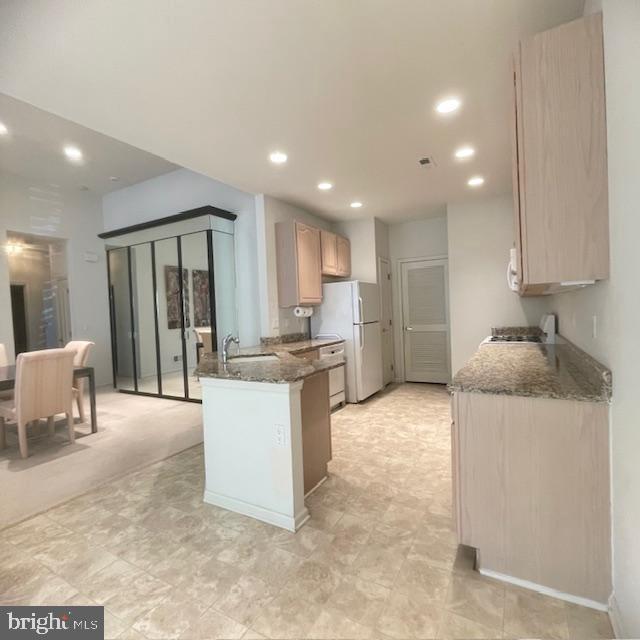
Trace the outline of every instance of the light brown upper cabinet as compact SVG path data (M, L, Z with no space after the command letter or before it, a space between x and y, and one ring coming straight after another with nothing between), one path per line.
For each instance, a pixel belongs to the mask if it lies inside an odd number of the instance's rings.
M516 51L514 69L515 106L514 149L514 185L516 236L520 290L523 295L548 293L574 287L583 282L609 278L608 193L602 19L600 13L565 24L522 41Z
M351 261L350 242L347 238L325 230L321 230L322 262L322 274L334 276L347 277L351 275Z
M351 251L349 239L336 235L337 251L337 267L336 276L349 277L351 274Z
M338 268L337 245L337 236L332 232L321 230L322 266L322 274L329 275L337 275Z
M321 248L320 230L300 222L294 221L288 221L275 224L279 307L286 307L320 304L322 299Z

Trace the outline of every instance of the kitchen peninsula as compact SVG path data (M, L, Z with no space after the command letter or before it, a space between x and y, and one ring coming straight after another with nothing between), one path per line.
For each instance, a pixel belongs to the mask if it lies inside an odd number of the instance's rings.
M202 384L203 416L206 478L204 497L205 502L252 517L292 531L299 529L310 518L303 497L326 479L327 464L331 457L329 371L344 366L342 358L318 358L318 348L340 344L343 340L304 340L291 343L266 345L241 349L224 364L215 353L204 354L196 371Z

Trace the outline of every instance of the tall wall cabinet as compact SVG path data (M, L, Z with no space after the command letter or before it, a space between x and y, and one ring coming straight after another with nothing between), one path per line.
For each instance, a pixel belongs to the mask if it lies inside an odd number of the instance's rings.
M609 274L608 201L605 102L602 20L600 13L565 24L522 41L515 54L514 67L515 110L513 175L515 206L515 223L520 293L524 295L550 293L588 281L606 279Z

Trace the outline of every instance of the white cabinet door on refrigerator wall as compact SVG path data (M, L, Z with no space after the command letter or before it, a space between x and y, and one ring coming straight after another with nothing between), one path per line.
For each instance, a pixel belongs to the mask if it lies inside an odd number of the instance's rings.
M382 363L382 351L380 326L378 322L371 323L354 326L354 345L356 369L356 374L355 378L358 403L380 390L383 386Z

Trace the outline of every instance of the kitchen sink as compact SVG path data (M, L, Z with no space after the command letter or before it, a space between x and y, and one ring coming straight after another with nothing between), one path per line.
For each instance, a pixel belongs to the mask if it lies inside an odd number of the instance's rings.
M263 362L272 362L280 360L277 355L269 355L246 356L235 356L229 358L228 362L235 364Z

